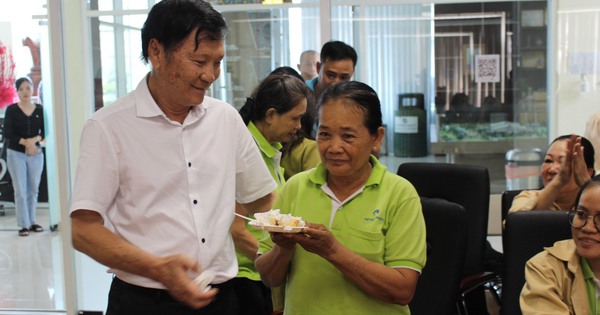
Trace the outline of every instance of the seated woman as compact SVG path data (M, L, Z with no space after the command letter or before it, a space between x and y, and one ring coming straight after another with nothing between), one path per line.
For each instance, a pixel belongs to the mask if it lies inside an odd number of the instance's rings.
M283 170L280 164L282 143L289 141L301 127L301 118L307 109L307 99L311 96L311 92L303 81L299 80L292 76L279 74L273 74L268 76L258 85L239 112L253 137L272 176L280 187L285 182ZM262 236L262 232L248 226L246 221L236 216L230 231L237 251L238 265L238 274L232 282L236 291L240 308L246 314L269 314L272 310L271 292L261 281L259 275L254 266L254 261L258 248L258 239ZM236 205L236 212L244 215L248 215L241 206Z
M600 276L600 176L595 176L592 180L585 183L576 199L576 208L569 213L569 221L572 227L572 239L560 241L533 257L527 262L525 272L526 282L520 295L520 304L523 315L534 314L596 314L597 304L597 297L600 293L598 283Z
M542 190L525 190L515 197L509 212L535 210L563 210L567 211L573 209L577 193L582 185L594 175L594 149L591 143L588 139L574 135L564 135L557 138L550 144L541 167L541 171L543 186Z
M410 314L407 304L412 300L420 273L426 261L425 227L419 197L414 187L406 180L389 171L370 153L380 146L384 135L380 102L375 91L364 83L349 81L330 86L323 94L320 102L317 140L321 161L317 168L294 175L282 188L274 205L282 212L302 217L308 226L300 233L272 233L259 244L259 256L255 263L263 281L269 288L286 283L285 314Z

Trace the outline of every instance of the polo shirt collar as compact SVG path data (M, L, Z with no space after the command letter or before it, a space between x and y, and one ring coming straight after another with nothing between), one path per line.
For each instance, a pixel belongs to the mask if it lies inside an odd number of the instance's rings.
M306 85L314 92L315 92L315 88L317 83L318 83L318 76L313 79L305 81Z
M596 294L596 290L597 285L596 284L594 275L592 270L587 261L584 257L580 257L580 263L583 276L585 280L587 296L590 309L592 311L596 314L595 310L597 306Z
M133 92L135 99L136 113L138 117L149 117L164 116L166 120L168 118L166 116L155 101L150 92L148 86L147 81L150 74L149 72L139 83L137 87ZM207 102L203 102L202 104L198 104L198 106L193 106L189 113L189 117L193 118L198 119L203 116L206 110L209 106L204 104Z
M371 186L380 185L387 170L387 167L379 162L375 156L371 155L370 158L370 162L372 166L372 171L364 186L365 187ZM321 186L326 183L327 175L327 170L323 163L319 163L315 169L309 174L309 180L317 185Z
M258 129L254 123L251 120L248 125L248 129L252 135L259 148L268 158L272 158L276 156L276 155L282 147L282 145L280 142L276 142L271 145L262 134Z

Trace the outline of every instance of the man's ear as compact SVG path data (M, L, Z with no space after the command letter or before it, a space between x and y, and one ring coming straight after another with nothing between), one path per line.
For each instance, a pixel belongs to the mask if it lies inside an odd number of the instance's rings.
M162 44L157 40L153 38L154 39L151 39L148 45L148 55L149 59L152 64L153 68L157 68L161 65L160 64L165 62L165 57L164 48Z

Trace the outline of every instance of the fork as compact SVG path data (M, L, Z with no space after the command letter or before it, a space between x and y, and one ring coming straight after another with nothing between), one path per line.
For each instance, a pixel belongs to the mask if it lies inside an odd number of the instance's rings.
M255 220L251 218L237 213L235 213L235 215L241 218L245 219L249 221L253 221Z

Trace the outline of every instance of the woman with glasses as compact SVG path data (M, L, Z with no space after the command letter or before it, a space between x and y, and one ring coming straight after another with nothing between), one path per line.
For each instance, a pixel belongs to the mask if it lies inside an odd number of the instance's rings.
M556 242L553 247L546 248L527 262L525 272L526 282L520 296L520 303L523 314L598 314L598 297L600 293L600 223L600 177L598 175L583 185L576 198L576 207L568 213L568 219L572 227L572 239Z
M509 213L518 211L541 210L571 210L574 206L577 193L582 185L594 175L594 147L588 139L575 135L564 135L557 138L550 144L541 167L541 173L543 184L543 188L538 190L525 190L515 197L509 210Z

